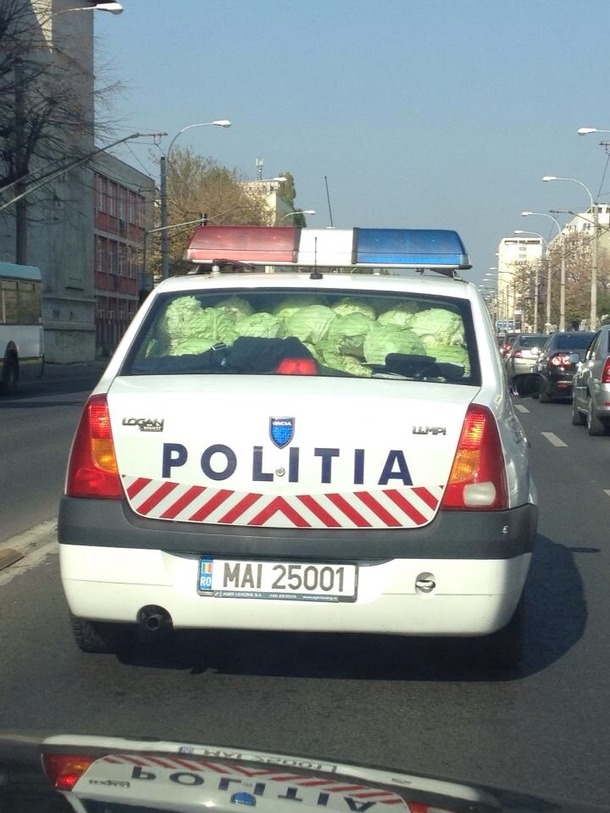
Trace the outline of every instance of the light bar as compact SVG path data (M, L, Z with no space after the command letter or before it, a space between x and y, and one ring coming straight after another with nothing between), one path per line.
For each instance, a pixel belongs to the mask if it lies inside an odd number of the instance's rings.
M201 226L195 230L183 259L200 264L238 264L319 267L384 267L424 269L435 269L441 271L463 270L471 267L465 248L456 231L435 229L378 229L364 228L342 229L302 229L290 227L239 226Z
M296 264L296 254L300 230L293 227L233 226L203 226L196 229L187 248L184 259L199 263L213 263L224 260L255 264L270 265Z
M357 247L355 260L356 264L396 266L459 268L466 268L470 267L464 246L457 232L445 230L385 229L362 229L357 229Z

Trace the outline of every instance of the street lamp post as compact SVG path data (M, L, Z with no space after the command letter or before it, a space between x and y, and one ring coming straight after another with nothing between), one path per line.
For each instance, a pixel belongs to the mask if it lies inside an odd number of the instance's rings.
M167 171L171 155L171 150L175 142L180 135L188 130L198 127L211 126L216 126L227 128L231 126L231 122L227 120L215 120L213 121L205 122L188 125L177 132L171 141L164 156L160 158L160 218L161 224L160 228L161 240L162 279L166 279L169 275L169 247L168 224L168 204L167 181Z
M538 318L539 296L539 281L540 263L538 262L535 267L534 284L534 309L533 330L534 334L538 332ZM518 235L521 234L528 234L537 236L541 240L544 245L546 250L547 241L545 239L542 235L536 232L520 230L515 230L514 233ZM560 322L563 321L563 316L560 316ZM561 314L564 314L564 309L562 307Z
M528 211L523 211L521 216L542 216L552 220L557 229L560 242L561 261L560 278L560 330L565 330L565 296L566 274L565 259L565 237L562 229L558 221L553 215L545 213ZM551 265L549 258L547 273L547 284L546 323L545 327L547 332L550 332L551 326Z
M592 241L591 254L591 283L590 306L590 330L594 330L597 325L597 282L598 260L598 241L599 219L598 207L594 202L593 196L589 188L581 181L577 179L552 176L545 176L541 179L545 182L554 181L570 181L576 183L586 190L590 200L590 207L593 217L594 232Z

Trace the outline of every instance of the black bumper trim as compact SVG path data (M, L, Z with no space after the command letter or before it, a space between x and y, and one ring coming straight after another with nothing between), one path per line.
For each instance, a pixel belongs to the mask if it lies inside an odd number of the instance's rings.
M63 496L60 506L58 533L59 544L136 549L153 549L179 554L201 554L231 557L278 557L294 559L353 560L428 558L433 559L507 559L533 551L538 513L537 507L531 504L500 512L454 511L440 511L432 522L422 528L408 529L343 529L339 530L288 528L262 528L210 525L146 519L135 514L124 501L71 498Z

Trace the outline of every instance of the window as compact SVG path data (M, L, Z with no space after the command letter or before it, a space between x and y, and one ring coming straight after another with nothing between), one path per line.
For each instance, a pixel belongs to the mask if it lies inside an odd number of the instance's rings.
M290 371L299 370L306 375L414 380L474 384L480 381L476 356L476 342L468 303L461 300L400 294L375 295L364 293L350 296L343 291L306 291L301 294L293 289L265 288L258 290L204 292L160 295L126 365L128 374L190 373L223 374L286 372L278 366L283 359L291 364ZM211 349L220 343L221 350Z

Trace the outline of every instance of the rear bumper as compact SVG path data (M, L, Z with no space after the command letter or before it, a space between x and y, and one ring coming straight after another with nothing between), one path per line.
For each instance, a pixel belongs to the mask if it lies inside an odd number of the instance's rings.
M359 565L357 598L356 602L336 603L292 600L279 601L244 598L219 598L197 594L198 556L169 554L164 552L60 545L60 562L63 585L70 610L74 615L94 620L135 623L142 608L155 604L168 613L175 628L326 632L353 632L402 635L423 635L472 636L488 634L504 626L511 618L523 589L531 557L525 554L510 559L489 561L441 560L393 560ZM437 585L431 593L417 590L416 580L423 573Z
M338 561L362 561L396 559L505 559L532 552L536 533L538 511L536 505L528 504L505 511L439 511L433 521L421 528L377 530L274 528L211 525L146 519L135 514L124 501L82 499L62 497L58 522L58 539L61 545L163 551L171 553L237 557L279 557L283 559Z
M135 623L142 608L152 605L165 609L176 628L273 630L323 632L355 632L406 635L482 636L503 627L512 616L523 589L535 541L537 509L531 504L503 512L441 512L427 527L407 530L325 531L211 526L144 520L132 513L126 503L63 498L59 520L60 562L63 587L72 614L88 619ZM201 555L242 559L357 564L357 593L355 601L339 602L203 596L197 593L198 564ZM421 590L422 579L433 588Z

